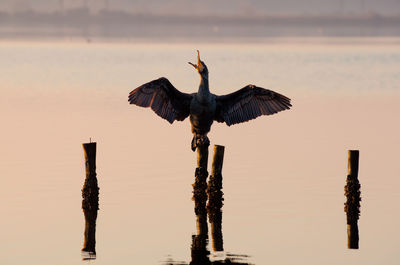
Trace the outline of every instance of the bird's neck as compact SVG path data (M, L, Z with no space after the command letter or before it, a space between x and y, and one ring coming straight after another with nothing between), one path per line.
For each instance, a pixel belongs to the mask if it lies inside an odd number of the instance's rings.
M209 85L208 76L205 76L201 75L201 79L198 92L197 94L198 100L202 103L206 103L210 101L210 96Z

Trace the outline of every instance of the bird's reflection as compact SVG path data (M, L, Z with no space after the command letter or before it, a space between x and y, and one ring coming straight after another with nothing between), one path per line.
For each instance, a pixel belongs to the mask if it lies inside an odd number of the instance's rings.
M193 185L193 200L195 204L196 223L197 231L196 235L192 235L191 252L191 259L190 263L177 262L170 259L163 264L166 265L207 265L232 264L251 265L245 261L249 257L245 255L237 255L225 253L223 260L214 260L210 259L210 252L207 247L208 245L208 230L207 215L211 228L212 248L214 252L220 252L224 250L223 245L222 222L222 210L223 203L222 180L222 175L211 175L207 186L207 171L197 168L195 182Z
M82 260L91 260L96 259L96 252L95 248L96 244L96 237L95 239L96 231L96 224L97 214L99 207L98 198L99 200L99 190L96 176L87 176L85 183L82 190L82 198L83 196L82 204L82 208L84 213L85 221L84 242L82 250Z

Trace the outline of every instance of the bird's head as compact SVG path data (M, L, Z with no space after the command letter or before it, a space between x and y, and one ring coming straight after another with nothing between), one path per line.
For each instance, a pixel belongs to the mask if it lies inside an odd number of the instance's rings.
M206 77L208 76L208 71L207 67L204 62L200 60L200 57L198 49L197 51L197 64L194 64L190 62L188 63L191 65L198 71L201 76Z

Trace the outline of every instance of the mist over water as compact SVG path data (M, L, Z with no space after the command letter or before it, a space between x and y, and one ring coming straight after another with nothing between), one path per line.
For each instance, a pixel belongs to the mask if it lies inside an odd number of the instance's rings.
M121 39L131 41L142 39L165 42L182 38L189 42L246 38L287 37L389 37L400 36L400 2L392 0L375 1L371 0L326 0L322 1L306 0L265 1L253 0L241 1L237 0L201 1L176 0L136 1L91 1L87 0L77 1L49 0L34 1L24 0L5 0L0 3L0 39L63 39L78 38L90 41Z
M192 0L154 0L150 1L140 0L77 0L3 0L0 4L0 10L11 12L25 12L31 10L45 12L53 12L72 9L87 8L94 13L104 10L123 10L134 13L173 14L171 15L188 14L198 15L199 14L240 15L277 14L281 15L306 14L310 15L321 14L346 13L358 14L361 13L376 13L386 15L398 15L400 4L395 0L345 0L341 1L333 0L247 0L222 0L216 1L208 0L204 0L200 2Z

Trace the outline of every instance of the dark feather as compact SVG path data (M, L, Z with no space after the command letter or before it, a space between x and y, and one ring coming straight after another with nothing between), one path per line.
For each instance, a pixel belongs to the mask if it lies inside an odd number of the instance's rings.
M190 103L193 96L190 94L183 93L176 89L166 78L162 77L142 85L129 93L129 100L130 104L135 104L142 107L150 107L158 115L162 118L167 120L170 124L177 120L181 121L189 116L190 108Z
M216 102L217 106L215 118L213 119L219 122L225 122L228 126L239 123L245 122L256 118L262 115L271 115L290 108L291 106L290 99L280 94L273 91L252 85L249 85L233 93L222 96L216 96Z

